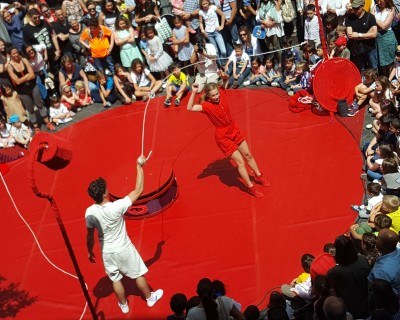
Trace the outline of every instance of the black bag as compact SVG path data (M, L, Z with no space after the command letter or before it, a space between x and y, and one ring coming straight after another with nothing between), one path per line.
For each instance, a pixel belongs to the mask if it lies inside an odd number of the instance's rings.
M348 111L348 105L346 100L338 100L337 105L337 112L340 117L347 117Z

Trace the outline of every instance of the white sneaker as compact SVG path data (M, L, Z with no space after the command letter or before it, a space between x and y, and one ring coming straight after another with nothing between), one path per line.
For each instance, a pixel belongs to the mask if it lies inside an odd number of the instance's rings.
M272 82L271 85L273 87L279 87L279 83L275 82Z
M148 299L146 299L148 307L153 307L156 303L157 301L161 299L163 295L163 290L161 289L159 289L154 292L151 292L151 297Z
M128 299L125 304L121 304L119 301L118 304L121 309L121 310L124 314L129 313L129 308Z
M249 86L250 85L250 81L248 80L246 81L244 81L243 84L245 86Z

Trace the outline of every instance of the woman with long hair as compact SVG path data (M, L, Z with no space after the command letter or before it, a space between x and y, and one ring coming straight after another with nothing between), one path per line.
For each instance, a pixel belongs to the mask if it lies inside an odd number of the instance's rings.
M244 315L238 310L233 302L233 300L225 296L221 296L217 298L214 297L214 288L210 279L206 278L202 278L198 283L196 291L201 300L200 304L192 308L188 311L186 319L189 320L229 320L231 315L234 319L241 320L245 320Z
M8 65L7 70L11 80L12 81L20 99L29 114L29 118L36 132L40 131L37 121L35 106L36 106L47 128L48 129L54 131L56 127L50 122L47 111L40 94L40 91L35 81L36 77L34 72L28 60L22 57L16 48L12 47L9 52L11 59Z
M346 236L342 235L337 237L334 244L336 250L335 259L337 265L328 272L328 277L335 292L338 297L343 298L348 311L352 314L355 319L365 319L369 316L368 307L368 276L370 271L370 267L368 262L364 256L358 254L352 241L353 240Z

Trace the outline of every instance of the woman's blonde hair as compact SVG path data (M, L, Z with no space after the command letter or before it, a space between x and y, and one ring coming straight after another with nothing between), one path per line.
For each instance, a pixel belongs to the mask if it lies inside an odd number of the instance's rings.
M211 91L215 89L218 89L218 85L215 83L209 83L205 85L204 90L204 94L200 97L199 102L201 103L208 99L208 96Z

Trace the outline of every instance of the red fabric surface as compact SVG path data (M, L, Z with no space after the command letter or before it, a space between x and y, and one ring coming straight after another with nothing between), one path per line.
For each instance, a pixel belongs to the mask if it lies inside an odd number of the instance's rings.
M228 295L245 305L259 303L269 289L290 281L301 272L300 259L303 253L319 254L326 242L331 242L355 220L349 205L361 201L362 187L358 175L361 165L361 158L357 144L349 133L339 122L329 123L326 117L315 116L309 111L294 115L288 108L288 99L278 90L228 90L228 100L232 114L242 130L263 173L272 183L271 187L262 189L267 196L259 200L245 193L236 170L217 148L214 139L214 127L204 114L185 111L183 107L164 109L162 97L152 101L148 113L145 144L145 153L152 149L153 153L149 163L145 168L147 192L159 184L164 168L173 168L178 181L179 196L175 204L163 213L149 219L137 221L127 221L128 232L149 268L147 279L153 288L163 288L166 296L153 308L148 308L131 281L128 289L131 312L126 316L122 314L105 275L97 240L95 248L98 263L92 264L88 261L85 241L84 211L92 203L86 193L88 183L99 176L109 177L111 173L120 175L109 188L112 194L121 194L134 187L135 161L140 151L140 136L144 104L140 103L106 111L73 125L58 133L72 144L74 157L65 169L54 172L39 164L35 166L38 187L45 192L53 193L97 311L106 319L164 319L169 312L169 299L175 292L183 292L189 297L194 295L197 282L202 276L221 280L226 283ZM85 301L77 281L55 269L43 258L26 226L21 222L1 183L0 200L2 211L0 218L0 249L3 253L0 275L38 299L34 304L19 311L16 319L78 319L83 309ZM46 201L36 198L30 189L27 180L27 161L23 160L15 164L5 178L20 212L29 223L49 258L62 268L73 273L73 269L53 215ZM89 319L91 314L87 311L85 318ZM117 167L127 168L122 173Z

